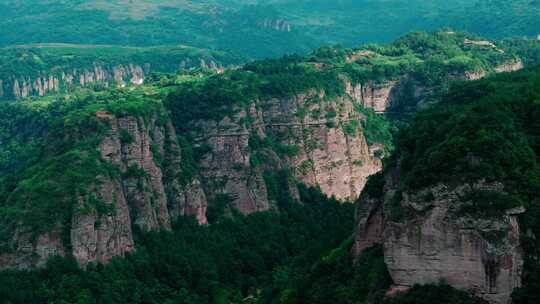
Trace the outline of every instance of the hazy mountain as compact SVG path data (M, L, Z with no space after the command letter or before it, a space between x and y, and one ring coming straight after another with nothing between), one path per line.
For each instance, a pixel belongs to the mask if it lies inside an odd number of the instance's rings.
M409 31L418 30L431 30L441 27L448 27L477 33L494 38L513 36L534 36L540 33L540 2L536 0L491 1L485 0L466 1L462 0L443 1L412 0L367 0L235 1L193 1L179 0L157 1L144 0L104 1L57 1L45 0L9 1L0 3L0 45L45 42L57 43L110 44L134 45L185 44L205 48L217 48L233 50L252 57L278 56L285 53L304 52L320 44L335 43L351 46L366 42L388 42Z

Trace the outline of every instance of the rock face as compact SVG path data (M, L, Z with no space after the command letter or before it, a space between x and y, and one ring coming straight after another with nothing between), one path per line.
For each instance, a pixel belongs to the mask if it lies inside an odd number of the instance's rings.
M133 227L143 230L170 229L172 220L181 215L194 216L201 225L208 224L207 207L217 207L220 198L227 197L226 211L236 210L244 214L279 208L268 184L268 176L288 169L289 182L276 191L288 191L294 199L299 197L296 181L320 187L323 192L344 201L357 199L369 175L381 169L380 144L367 145L361 122L365 117L355 107L353 98L347 94L329 97L322 91L313 90L282 99L254 100L247 106L239 106L232 114L217 121L206 120L193 123L193 135L195 147L208 147L197 163L197 172L187 176L183 169L187 160L183 158L182 147L172 122L162 107L149 115L117 115L104 110L97 111L94 118L106 126L97 146L100 164L115 169L96 177L96 181L80 194L69 223L59 223L53 231L36 235L21 228L11 239L9 247L14 249L8 253L0 253L0 268L13 267L27 268L43 265L49 257L56 255L73 255L82 266L94 261L105 262L116 256L121 256L136 249L133 238ZM87 134L77 134L75 138L86 138Z
M116 65L110 67L95 63L92 68L84 69L68 69L60 72L56 71L44 72L42 75L33 77L18 77L0 80L0 98L13 98L17 99L32 96L43 96L52 93L67 91L78 86L86 86L97 83L107 85L118 85L123 86L127 84L132 84L139 85L143 83L146 74L149 73L149 66L142 66L134 64L120 65Z
M487 74L483 71L468 71L466 72L465 73L465 78L468 80L478 80L484 78L486 75Z
M398 79L385 81L381 83L372 81L354 84L344 77L345 88L348 95L352 97L355 101L367 108L372 108L376 113L413 112L429 107L432 97L433 89L426 86L409 75L405 75ZM517 71L524 68L523 62L519 59L514 59L502 63L493 67L493 73L499 73ZM454 75L455 78L465 80L477 80L485 77L490 74L482 69L475 71L466 71L461 74ZM362 57L366 57L373 56L374 52L364 50L356 53L351 56L347 61L354 61Z
M465 44L470 45L483 46L485 47L496 48L496 46L493 42L485 40L473 40L465 39L464 42Z
M359 123L365 117L354 109L353 100L349 95L329 98L323 93L315 90L303 94L299 94L286 99L275 99L254 101L247 109L238 109L234 117L227 117L216 123L200 122L203 136L199 139L202 144L210 146L212 151L201 161L201 169L204 180L214 182L210 186L208 192L213 192L233 194L234 206L243 213L265 210L275 207L268 197L264 176L265 170L275 171L280 168L291 168L294 176L300 181L311 186L319 186L324 193L342 200L355 200L363 188L368 176L381 169L381 158L374 155L380 148L377 144L370 147L367 143ZM271 141L275 146L262 149L268 159L261 163L257 155L262 151L257 151L250 142L256 138L261 141ZM351 130L347 133L344 127L351 123ZM294 185L290 190L294 194L297 190Z
M142 85L147 75L153 72L159 72L159 68L155 67L148 63L107 64L99 62L89 63L89 66L72 67L68 65L55 67L49 70L40 71L34 75L10 75L0 80L0 99L19 99L31 96L44 96L52 93L67 92L77 87L82 87L94 85L113 86ZM221 70L222 66L211 59L207 58L201 58L196 61L190 58L185 58L176 65L171 63L172 70L198 67L216 70Z
M123 118L117 118L102 116L102 119L107 119L111 128L108 135L103 139L99 146L99 150L104 160L119 168L122 173L122 182L126 200L131 202L134 224L145 230L150 230L170 226L170 220L167 208L167 198L165 192L163 170L158 166L157 159L163 157L154 154L161 154L165 149L164 145L165 131L166 126L160 127L153 120L147 125L142 118L127 117Z
M323 192L340 200L353 200L357 198L362 190L369 176L379 171L382 165L380 158L374 155L378 149L377 145L368 146L361 128L351 131L347 131L346 126L354 126L354 122L358 122L364 119L363 115L355 111L353 101L349 95L328 99L323 92L312 92L296 96L285 104L278 100L267 101L263 107L267 109L262 115L266 131L275 136L283 139L282 144L298 148L296 153L285 158L286 162L294 171L295 176L306 185L319 186Z
M0 253L0 268L11 268L15 267L22 268L26 268L43 265L48 258L59 255L62 256L66 254L62 240L62 227L56 227L49 232L40 235L36 238L33 238L31 232L22 228L17 229L12 238L10 246L16 248L16 250Z
M120 168L121 173L121 180L126 199L131 209L133 223L144 230L154 230L161 227L170 228L171 217L182 215L190 215L196 217L200 224L206 224L205 210L207 206L206 197L199 181L195 177L187 184L181 181L182 172L181 167L182 160L180 146L174 129L170 121L163 123L157 116L148 121L141 117L128 116L119 118L101 113L102 119L108 120L111 129L98 146L103 159L111 164Z
M102 181L102 185L96 190L98 197L109 204L114 205L114 213L106 214L99 214L97 210L88 210L84 209L85 202L81 198L79 209L72 217L70 233L70 238L72 249L71 253L82 266L93 261L106 262L116 256L121 256L134 250L134 243L132 233L130 210L121 183L116 180L107 179ZM42 262L46 261L47 256L40 256L40 260L37 265L39 266Z
M143 230L170 229L171 217L182 215L195 216L200 224L207 224L206 213L207 201L199 181L195 178L187 185L181 182L181 153L174 129L170 122L164 123L156 116L149 119L131 116L117 117L105 111L100 111L96 113L98 119L111 126L97 147L102 161L117 169L117 174L99 176L96 184L89 187L88 191L90 195L80 195L78 205L75 209L69 226L60 224L51 232L39 235L35 238L31 232L19 229L12 238L10 247L15 249L9 254L0 254L0 268L11 267L23 268L43 265L50 256L72 254L82 266L94 261L106 262L112 258L135 250L132 231L134 225ZM64 238L68 235L69 242Z
M264 179L262 166L254 166L251 160L252 156L249 146L249 142L251 134L249 128L238 121L246 117L246 112L240 112L235 118L225 117L221 122L204 122L203 132L204 138L200 139L203 144L209 146L212 150L200 162L201 173L205 181L205 189L210 197L214 198L218 195L225 195L231 198L233 208L244 214L267 210L271 208Z
M497 73L507 72L511 72L520 70L524 68L524 65L522 61L520 60L515 60L511 61L505 62L504 63L494 68Z
M265 18L266 19L259 21L258 25L264 28L271 29L278 31L287 32L291 32L292 30L292 26L288 21L283 19Z
M357 102L363 105L364 107L373 109L377 113L384 113L388 112L401 111L405 108L412 108L421 107L424 101L428 96L431 91L412 78L406 76L398 80L389 81L382 83L376 83L371 81L363 84L353 84L344 78L346 92Z
M510 303L512 291L521 285L521 276L523 265L523 258L519 240L519 227L516 217L525 211L519 208L507 211L506 215L500 218L491 218L481 219L466 215L459 211L464 203L462 198L468 193L483 191L503 191L502 184L487 184L480 182L474 185L464 185L452 188L442 185L413 193L400 193L394 187L391 175L387 177L383 198L372 198L365 194L360 203L354 253L357 257L366 248L377 243L384 243L385 262L397 288L402 289L418 284L436 283L442 280L457 288L466 290L487 300L491 303ZM397 203L404 214L394 214Z

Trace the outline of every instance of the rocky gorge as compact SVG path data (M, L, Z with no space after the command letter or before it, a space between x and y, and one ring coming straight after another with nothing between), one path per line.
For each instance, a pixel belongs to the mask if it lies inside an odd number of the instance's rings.
M200 224L207 224L206 209L220 196L231 197L230 208L245 214L277 208L276 202L272 201L265 179L267 171L291 168L290 192L297 193L296 182L320 187L323 192L342 200L350 200L358 196L368 176L380 170L382 154L376 153L381 149L379 145L368 145L359 125L349 134L340 126L351 121L365 119L354 108L350 96L337 97L333 102L323 101L324 92L311 91L285 100L276 99L254 102L249 108L249 113L241 111L233 117L226 117L219 122L201 121L202 131L197 145L209 147L209 152L200 160L199 173L186 179L183 168L182 149L171 121L157 112L148 119L138 116L117 116L105 110L95 112L93 117L108 126L97 147L100 163L114 166L119 173L98 176L96 181L89 189L90 194L80 196L69 225L59 223L56 229L33 238L30 231L21 230L8 243L13 252L1 254L2 267L25 267L41 265L51 256L66 254L69 250L62 242L62 231L68 229L71 253L82 266L93 261L105 262L112 257L134 250L132 225L146 231L170 227L171 218L183 215L195 216ZM273 146L253 147L254 140L266 141L270 139L282 139ZM96 199L115 211L100 211L94 206ZM319 115L298 116L299 109L306 109ZM254 159L265 154L270 159L258 164ZM327 119L327 112L338 113L336 117ZM295 152L283 154L280 150L288 148ZM249 115L251 123L243 123ZM306 102L315 99L320 102Z
M384 262L395 285L389 294L409 289L416 284L432 284L440 280L495 303L508 303L513 290L521 286L526 260L520 241L523 232L518 220L528 209L516 205L493 217L474 216L465 211L477 202L471 197L479 193L510 195L512 188L497 180L445 181L409 188L402 186L411 180L411 167L403 167L394 151L396 128L388 116L409 114L433 107L453 82L467 87L467 81L525 68L522 60L510 53L499 52L490 44L475 45L451 34L439 33L432 37L408 37L389 49L355 50L324 49L308 58L290 57L247 64L240 68L221 70L217 63L199 62L201 66L213 69L191 69L174 74L147 78L152 66L129 64L105 67L97 64L88 69L57 72L61 74L3 83L3 92L12 92L22 105L47 117L35 133L24 134L14 139L8 134L0 139L8 143L0 156L17 154L13 144L41 143L34 162L25 167L18 164L0 163L7 174L1 186L3 232L0 241L0 268L28 269L45 266L49 259L56 256L72 257L83 268L96 262L105 263L138 251L137 235L174 229L175 220L186 215L204 228L217 223L219 219L270 211L280 212L283 193L295 204L301 204L300 193L303 186L312 187L341 203L357 201L357 225L352 253L357 259L372 245L383 244ZM431 67L433 58L425 58L423 53L410 58L418 38L454 43L475 64L465 65L453 57ZM96 83L119 86L80 95L53 96L31 103L23 97L64 91L67 86L91 86ZM463 158L466 165L476 166L484 160L472 152ZM8 128L28 126L36 122L23 116L19 125L6 118ZM438 170L417 172L420 181ZM418 163L425 164L446 154L440 153Z
M381 173L370 178L358 202L357 224L352 252L357 259L370 247L377 244L384 248L384 260L394 285L388 293L390 297L411 289L417 284L436 284L441 281L492 303L512 303L518 299L516 292L531 285L531 269L536 253L531 245L535 243L534 221L527 220L537 207L537 196L534 191L538 184L534 178L522 178L535 171L534 159L539 151L534 150L535 142L526 143L517 141L510 134L524 134L522 138L538 132L538 128L529 128L525 118L535 106L534 99L538 95L517 93L507 100L505 94L516 87L524 89L530 85L524 76L536 72L532 69L513 74L509 73L454 87L443 100L442 104L417 115L398 140L396 151ZM514 165L507 166L502 158L510 157L507 150L503 151L505 145L515 147L516 151L524 151L529 156L517 157ZM488 121L493 118L494 110L503 113L499 118L514 116L509 121L515 122L510 132L499 120ZM523 106L518 111L505 107L509 104ZM519 171L509 172L529 162ZM515 183L522 179L524 184Z

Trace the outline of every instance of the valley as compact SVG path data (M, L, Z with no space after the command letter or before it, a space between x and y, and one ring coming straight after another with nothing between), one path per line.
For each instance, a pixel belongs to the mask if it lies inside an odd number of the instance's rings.
M134 304L540 304L540 2L535 0L337 0L169 0L163 1L141 0L7 0L0 2L0 304Z
M73 303L86 298L101 302L132 303L148 298L158 302L203 303L231 303L242 301L272 304L277 296L289 304L297 301L349 303L351 297L382 300L385 292L445 280L451 286L468 291L468 286L479 285L473 294L495 303L507 303L514 289L520 287L525 300L531 283L521 284L521 275L534 277L534 250L521 255L517 219L534 212L535 178L529 180L527 186L515 185L536 174L534 149L501 152L504 158L515 153L516 161L498 160L502 167L485 167L482 160L499 157L494 135L473 127L479 134L457 142L483 137L485 141L454 152L455 166L444 157L446 152L430 152L429 160L408 160L421 154L406 149L447 149L444 141L437 145L426 135L438 128L423 123L438 123L436 117L477 107L473 96L470 106L452 105L457 101L465 104L469 95L491 84L498 88L485 98L486 118L492 115L490 103L514 88L524 92L515 109L535 116L530 99L537 95L535 83L519 83L521 74L534 81L535 70L517 71L538 61L534 41L491 41L465 33L442 30L431 34L411 33L387 45L367 45L354 49L323 47L304 57L294 56L250 62L238 67L224 68L230 57L185 48L160 50L168 60L179 62L169 54L190 55L192 64L174 74L158 68L172 65L150 55L151 49L60 45L28 46L4 53L22 52L22 60L53 62L55 58L69 67L64 70L28 69L46 75L86 64L102 75L114 75L123 60L148 60L159 73L141 73L141 81L125 86L126 78L93 78L101 87L83 83L68 90L32 93L46 96L1 103L0 130L0 218L2 225L0 244L0 267L7 270L0 272L0 294L11 301L33 303L61 300ZM442 265L447 262L444 250L457 250L458 245L443 240L466 238L481 248L451 255L465 256L478 272L466 282L458 281ZM476 198L459 213L447 205L454 192L487 195L509 203L493 206L493 215L478 213L476 204L496 204ZM469 160L479 164L466 169L463 181L445 180L460 173L438 176L429 174L462 168ZM336 293L332 284L321 289L327 294L310 293L330 275L347 290L347 294ZM468 299L466 295L443 285L424 288L431 291ZM419 242L418 254L390 255L413 243ZM425 221L417 241L399 236L412 234L417 221ZM225 267L239 251L246 256L243 266ZM112 72L99 72L96 62L114 63ZM403 179L395 174L394 165L409 166ZM118 285L122 279L107 279L110 272L129 280L129 287ZM245 243L246 239L274 238L275 243ZM353 239L354 201L358 201L357 230ZM416 201L429 196L433 207L420 207ZM506 181L526 192L506 193ZM125 296L121 288L135 288L143 293ZM319 273L313 264L343 272ZM98 276L107 282L99 288L89 285ZM447 214L458 219L442 223L435 217ZM429 208L439 208L433 219L424 217ZM10 282L21 282L30 289L13 289ZM357 282L365 271L373 274L369 281ZM536 127L526 127L529 135L533 146ZM426 262L436 256L446 262L440 265ZM426 268L405 270L413 261ZM463 230L463 221L482 230ZM189 255L204 257L206 261L186 260ZM215 64L202 66L200 56ZM205 243L204 238L218 238L217 243ZM69 274L73 282L55 276ZM409 125L409 116L422 111ZM493 236L504 236L502 246ZM183 279L166 279L183 273ZM483 271L489 261L492 272ZM478 152L462 152L479 147ZM170 251L179 255L162 256ZM222 259L215 252L227 254Z

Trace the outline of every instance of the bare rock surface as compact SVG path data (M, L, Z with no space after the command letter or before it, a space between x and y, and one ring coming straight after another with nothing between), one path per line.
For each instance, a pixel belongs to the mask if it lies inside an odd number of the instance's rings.
M462 214L460 207L467 203L462 201L463 194L473 191L504 191L502 184L488 184L480 182L472 186L464 185L452 188L444 185L429 188L413 193L404 193L399 196L393 186L392 177L387 177L383 198L370 198L368 194L363 196L358 211L358 223L353 250L353 255L358 256L367 248L375 244L383 244L386 264L397 289L406 289L416 284L431 284L443 280L453 286L481 297L492 303L510 303L512 291L521 285L521 276L523 268L523 257L519 239L520 232L517 216L525 211L521 208L508 210L504 216L496 218L480 218ZM397 217L393 213L391 204L399 204L405 215Z

